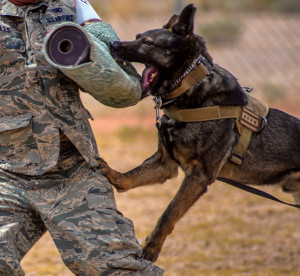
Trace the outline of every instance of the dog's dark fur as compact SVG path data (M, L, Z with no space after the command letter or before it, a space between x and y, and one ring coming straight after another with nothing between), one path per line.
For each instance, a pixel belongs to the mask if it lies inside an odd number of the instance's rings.
M147 237L144 248L144 258L154 261L157 259L166 238L172 231L175 224L199 198L216 179L220 170L228 160L239 138L234 119L226 119L203 122L186 123L173 120L164 115L159 130L159 142L157 152L135 169L123 174L115 171L108 167L104 161L100 162L110 182L118 189L124 191L140 186L164 182L168 179L175 177L179 166L184 170L186 176L179 190L159 220L153 232ZM245 154L243 163L225 177L243 183L257 185L282 183L284 190L293 193L296 199L300 201L300 120L276 109L271 108L267 117L267 124L261 132L252 134L250 144ZM158 73L157 78L148 86L144 85L145 90L150 90L152 95L156 95L164 98L170 91L170 86L192 62L200 53L206 50L204 39L193 33L193 24L195 9L193 5L189 5L182 12L179 17L173 17L169 23L161 29L151 30L137 36L136 40L129 42L116 42L112 44L112 51L115 56L126 61L138 62L155 67ZM214 64L210 74L199 83L167 106L167 109L189 108L204 107L218 105L236 105L243 106L247 104L247 96L233 75L218 65Z

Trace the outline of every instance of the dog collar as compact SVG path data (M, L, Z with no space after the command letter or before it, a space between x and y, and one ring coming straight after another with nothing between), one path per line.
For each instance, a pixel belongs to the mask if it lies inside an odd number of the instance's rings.
M168 100L176 98L183 94L206 77L206 76L210 74L212 66L213 66L213 62L211 57L207 51L204 51L206 52L200 54L195 60L187 69L171 86L171 90L173 91L164 98ZM176 88L179 84L181 85L177 88Z

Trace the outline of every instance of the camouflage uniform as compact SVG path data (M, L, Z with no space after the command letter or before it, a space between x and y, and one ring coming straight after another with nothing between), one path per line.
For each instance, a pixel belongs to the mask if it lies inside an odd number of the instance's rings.
M140 258L142 250L135 237L133 226L131 221L123 217L116 207L112 188L106 178L102 176L97 164L98 151L88 120L91 116L81 103L79 92L79 85L97 99L108 105L118 107L133 105L138 102L140 95L139 81L131 68L120 68L110 56L106 44L110 40L109 36L102 36L98 28L91 24L86 26L92 40L98 40L95 44L91 61L75 68L66 68L66 73L49 64L45 58L43 48L43 41L49 31L58 24L64 22L76 22L76 12L74 0L44 0L37 4L20 7L14 5L6 0L1 0L0 5L0 173L0 275L24 276L20 261L40 237L48 230L61 254L64 262L75 275L163 275L163 270ZM103 75L96 76L89 74L89 69L94 68L98 57L103 55L106 68L102 67ZM90 85L84 87L85 83L76 84L79 75ZM103 30L109 33L110 26L103 23ZM116 35L111 31L111 40ZM123 80L115 83L115 79Z

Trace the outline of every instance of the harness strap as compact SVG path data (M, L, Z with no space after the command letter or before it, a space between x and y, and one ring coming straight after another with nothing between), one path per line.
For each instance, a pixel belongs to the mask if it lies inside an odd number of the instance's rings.
M187 122L194 122L205 121L216 120L220 119L233 118L237 119L240 118L241 114L241 107L239 106L213 106L211 107L206 107L191 109L183 109L173 110L163 109L164 114L168 116L168 117L178 121Z
M231 170L233 169L235 165L241 165L243 161L243 156L247 149L249 145L252 134L254 130L253 128L249 128L248 125L248 120L244 120L246 121L245 125L243 121L244 117L246 119L244 116L244 112L242 112L239 122L243 127L242 128L238 127L237 128L241 131L239 140L232 152L232 154L229 160L232 162L227 162L222 168L219 173L219 175L220 175L226 171ZM246 109L247 109L252 113L254 112L253 105L250 96L246 94L248 98L248 103L246 107ZM242 111L245 111L244 107L243 107ZM257 115L259 118L260 119L259 115ZM255 112L254 115L256 115Z
M253 132L258 132L264 127L263 122L265 116L267 116L269 109L265 104L260 102L256 99L248 94L246 94L248 98L248 103L246 107L242 107L242 112L238 122L237 123L237 128L240 134L239 140L232 152L231 158L228 160L232 162L227 162L222 168L218 174L221 175L228 171L232 170L236 165L241 165L243 161L243 156L247 149L249 145L251 138Z
M176 109L178 110L163 109L164 114L170 118L177 121L188 122L197 122L232 118L236 119L236 126L240 136L239 140L232 152L232 155L229 160L223 167L218 175L226 174L225 172L233 169L237 165L241 165L243 161L243 156L249 145L252 134L252 132L259 132L264 127L263 123L265 119L264 118L268 113L268 107L263 103L252 97L246 93L248 99L248 103L246 107L236 106L215 106L190 109Z

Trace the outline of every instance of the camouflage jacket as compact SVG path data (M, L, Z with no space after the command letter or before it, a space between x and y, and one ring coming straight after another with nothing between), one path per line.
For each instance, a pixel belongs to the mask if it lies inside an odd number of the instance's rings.
M65 134L92 167L96 167L98 154L96 143L88 119L92 117L82 104L79 92L79 85L75 82L78 76L84 76L89 83L99 83L99 79L92 75L85 76L91 64L86 67L75 68L75 73L69 68L70 74L74 78L67 77L62 71L48 63L45 58L43 48L43 42L50 29L63 22L76 22L76 10L74 0L45 0L33 5L18 7L6 0L0 0L0 168L14 172L32 175L39 175L56 166L60 149L60 140L59 129ZM137 77L131 76L127 81L131 80L133 84L130 90L123 89L118 96L118 102L111 98L112 106L120 107L137 103L140 93ZM94 96L101 92L96 84L96 90L90 87L85 90ZM111 78L118 78L120 71L120 67L115 70L110 70ZM109 52L108 48L102 47L101 51ZM110 66L110 62L106 62L106 66ZM114 82L110 81L110 85L114 86ZM121 74L128 75L123 70ZM109 104L107 98L105 104Z

